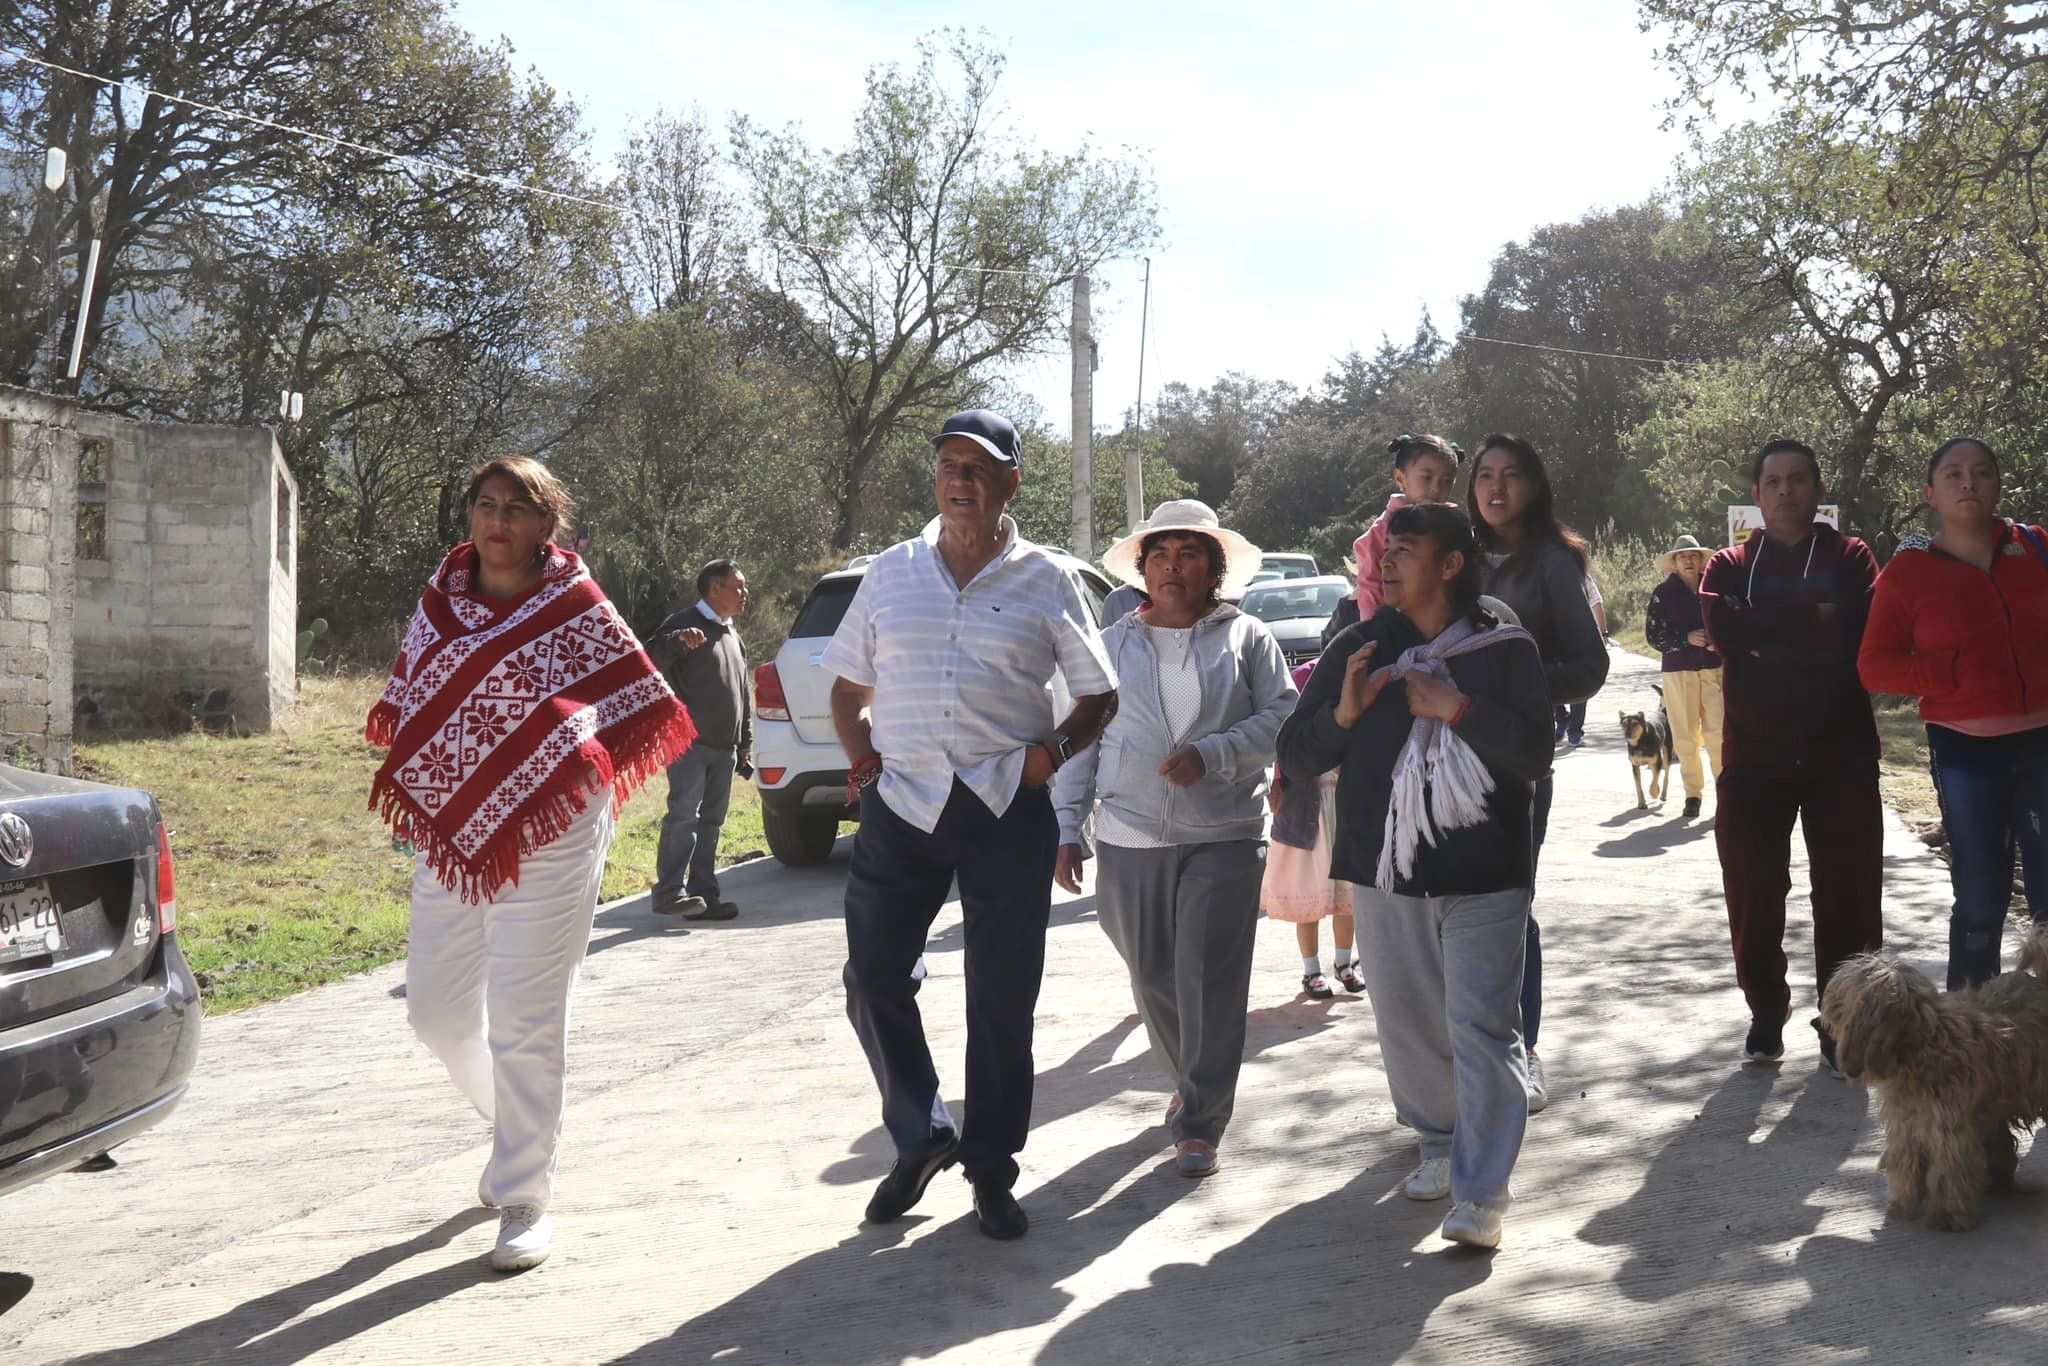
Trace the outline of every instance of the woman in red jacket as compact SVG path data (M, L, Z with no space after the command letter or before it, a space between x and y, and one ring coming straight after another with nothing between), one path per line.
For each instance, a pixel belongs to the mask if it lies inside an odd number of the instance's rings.
M1951 854L1954 901L1950 929L1948 988L1979 984L1997 974L2016 851L2022 862L2027 900L2035 922L2048 921L2048 590L2048 534L1997 515L2000 475L1996 454L1981 440L1958 437L1933 453L1923 497L1939 518L1935 537L1909 536L1880 575L1858 662L1862 682L1874 693L1918 697Z

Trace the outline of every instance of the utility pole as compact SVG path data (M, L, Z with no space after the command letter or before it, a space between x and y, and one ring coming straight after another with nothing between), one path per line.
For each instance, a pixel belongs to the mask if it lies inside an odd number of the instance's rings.
M1072 554L1090 563L1095 559L1092 489L1092 423L1095 352L1090 304L1090 282L1087 274L1077 271L1073 278L1073 296L1070 338L1072 365Z
M1141 442L1135 437L1127 443L1123 458L1123 467L1127 523L1127 532L1134 532L1144 518L1144 501ZM1145 256L1144 294L1141 309L1141 330L1136 411L1136 433L1142 435L1145 349L1149 317L1149 292L1150 260Z

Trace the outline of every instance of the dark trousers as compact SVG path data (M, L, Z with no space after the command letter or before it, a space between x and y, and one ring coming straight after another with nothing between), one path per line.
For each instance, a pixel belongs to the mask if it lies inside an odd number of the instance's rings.
M848 1012L882 1095L884 1122L900 1154L953 1124L942 1098L916 999L919 984L911 975L956 876L962 901L968 1026L964 1118L959 1158L969 1180L1011 1187L1019 1174L1014 1155L1026 1146L1034 1082L1032 1044L1035 1006L1041 981L1059 828L1047 790L1020 790L1000 819L957 780L937 828L929 835L895 815L872 787L863 796L844 903L849 957L844 972Z
M1850 956L1881 947L1883 817L1874 759L1765 768L1727 766L1718 780L1715 830L1738 979L1753 1018L1783 1023L1791 1012L1783 943L1790 878L1790 836L1796 818L1802 826L1809 860L1814 931L1816 1001L1836 968Z
M1539 926L1533 912L1533 880L1535 869L1547 832L1547 826L1554 795L1554 777L1547 775L1532 786L1532 876L1531 909L1527 917L1521 998L1522 1035L1526 1049L1534 1050L1537 1044L1542 1008L1542 950Z
M1949 845L1952 887L1955 895L1950 922L1947 986L1952 990L1985 982L2001 971L2001 941L2012 892L2012 876L2016 854L2022 865L2027 902L2035 922L2048 920L2048 739L2048 727L2007 736L1975 737L1938 725L1928 725L1930 759Z
M1553 707L1554 728L1560 737L1578 737L1583 735L1588 701L1582 700L1572 704L1561 704Z
M695 744L667 768L668 802L657 849L655 898L676 899L688 894L716 901L719 892L716 871L719 837L728 813L736 763L736 748Z

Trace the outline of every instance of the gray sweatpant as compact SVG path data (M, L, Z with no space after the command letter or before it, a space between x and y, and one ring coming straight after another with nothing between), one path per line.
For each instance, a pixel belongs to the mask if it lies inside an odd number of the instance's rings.
M1381 1053L1397 1117L1418 1134L1424 1159L1450 1157L1453 1200L1500 1205L1512 1199L1510 1180L1527 1125L1527 1062L1520 1030L1520 993L1531 892L1525 889L1480 895L1420 898L1355 887L1354 915L1360 967L1372 1001Z
M1099 920L1130 971L1135 1002L1158 1058L1174 1082L1184 1105L1173 1125L1175 1140L1219 1142L1232 1113L1246 1036L1247 1003L1266 847L1261 840L1241 840L1145 850L1102 844L1096 886Z

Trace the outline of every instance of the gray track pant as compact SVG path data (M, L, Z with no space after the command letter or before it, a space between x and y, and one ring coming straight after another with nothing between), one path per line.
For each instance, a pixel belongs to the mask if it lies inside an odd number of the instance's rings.
M1520 1033L1520 995L1526 927L1532 894L1527 890L1437 898L1403 897L1364 887L1353 890L1359 961L1374 1011L1381 1054L1398 1120L1417 1132L1424 1159L1450 1157L1453 1200L1500 1205L1511 1199L1510 1179L1527 1126L1527 1061Z
M1173 1126L1175 1140L1220 1141L1232 1113L1245 1042L1247 1001L1266 850L1262 841L1242 840L1151 849L1101 845L1096 887L1099 920L1130 971L1135 1002L1157 1057L1175 1084L1184 1105Z

